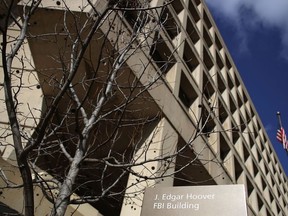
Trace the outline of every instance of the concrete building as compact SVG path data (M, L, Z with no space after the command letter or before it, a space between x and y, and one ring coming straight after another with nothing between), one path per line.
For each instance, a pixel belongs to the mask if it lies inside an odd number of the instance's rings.
M149 163L132 168L133 173L125 177L119 188L127 187L125 197L113 202L114 209L103 200L97 204L70 205L67 214L73 212L77 215L103 215L140 216L144 187L186 186L201 185L245 184L249 216L288 216L288 191L287 178L236 67L210 13L204 0L175 0L162 12L161 29L155 32L152 38L147 39L148 46L130 56L125 63L124 77L118 79L123 86L129 79L139 79L143 88L152 78L161 71L161 84L154 88L146 88L145 96L132 104L133 117L152 118L160 112L161 116L154 124L144 128L140 146L133 156L135 163ZM13 76L22 73L21 80L25 87L20 89L18 96L21 113L21 125L25 134L32 134L44 109L49 106L49 101L57 92L50 83L57 79L57 69L59 62L55 64L55 56L66 40L63 36L53 40L40 40L35 36L58 31L61 28L74 29L72 20L68 16L68 27L59 25L59 20L63 20L66 6L74 13L89 15L94 11L89 7L84 7L86 1L67 1L65 6L63 1L43 0L39 8L32 17L29 29L31 35L25 42L13 64ZM1 187L5 187L5 178L14 183L22 182L16 167L14 150L11 146L12 141L5 106L2 102L0 115L1 153ZM3 205L0 211L23 212L23 200L15 200L15 194L21 198L21 189L3 189L0 201ZM37 186L35 190L36 204L35 215L48 215L52 205L41 196L41 191ZM135 24L133 11L126 11L126 15L118 19L114 28L123 31L133 32L131 26ZM124 155L131 141L125 142L137 129L125 128L115 143L121 146L117 153ZM40 170L48 170L52 166L57 166L63 162L40 157L38 164ZM167 157L173 154L188 143L194 151L184 151L179 155L171 157L169 161L152 159ZM69 97L65 97L59 109L57 118L61 118L71 104ZM88 67L93 68L98 66L88 62L81 62L79 69L82 73L74 79L80 80ZM8 36L15 39L19 33L19 27L11 22ZM97 56L101 42L97 38L91 46L90 55ZM105 0L94 0L96 10L102 11L107 5ZM109 18L98 31L104 34L112 27ZM160 0L151 0L149 5L160 6L164 3ZM114 35L107 35L108 43L113 44ZM151 175L156 177L144 179L134 174L139 172L142 177ZM99 66L104 75L106 67L104 63ZM109 131L109 126L104 125L100 130ZM46 177L56 173L40 172ZM5 10L5 6L1 5L1 15ZM144 65L146 75L137 72L143 70ZM1 90L1 100L4 100L3 88ZM116 93L115 104L120 100ZM119 173L112 171L111 178ZM152 43L157 35L158 43ZM92 186L88 189L93 190L99 186ZM145 143L154 143L147 148ZM192 142L193 134L198 134ZM104 155L94 154L96 158ZM161 6L156 10L161 13ZM83 174L87 176L91 170ZM93 140L96 146L98 141ZM60 168L59 173L64 172ZM101 175L101 169L97 175ZM108 104L109 109L113 106Z

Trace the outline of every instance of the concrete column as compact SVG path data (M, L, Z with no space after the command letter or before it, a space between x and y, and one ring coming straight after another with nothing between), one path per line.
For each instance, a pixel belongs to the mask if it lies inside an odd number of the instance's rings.
M136 153L134 157L134 164L137 164L141 163L141 165L135 166L131 170L136 173L131 173L128 179L127 187L125 196L123 203L121 212L121 216L140 216L141 212L142 201L144 196L144 191L146 187L156 187L173 186L173 175L175 168L176 155L174 156L176 149L178 141L178 136L167 120L163 118L154 129L145 141L141 147ZM154 159L158 160L152 161Z

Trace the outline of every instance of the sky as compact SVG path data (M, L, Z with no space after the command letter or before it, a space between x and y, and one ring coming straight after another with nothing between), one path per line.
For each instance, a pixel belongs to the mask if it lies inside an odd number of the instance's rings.
M288 155L283 149L282 144L276 140L276 134L278 127L278 122L276 113L279 111L281 115L282 124L288 135L288 71L288 0L205 0L215 21L245 85L270 139L287 176L288 174Z

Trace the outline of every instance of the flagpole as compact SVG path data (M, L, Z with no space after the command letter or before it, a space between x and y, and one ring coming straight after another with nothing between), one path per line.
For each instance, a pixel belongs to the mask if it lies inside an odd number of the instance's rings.
M282 127L281 115L279 111L277 113L278 120L279 128L283 128Z
M282 125L281 116L280 112L278 110L277 115L279 127L280 131L281 130L283 129ZM286 151L287 156L288 154L288 146L287 141L286 139L285 143L282 143L283 144L283 147ZM282 139L282 142L284 141ZM286 138L286 135L285 136Z

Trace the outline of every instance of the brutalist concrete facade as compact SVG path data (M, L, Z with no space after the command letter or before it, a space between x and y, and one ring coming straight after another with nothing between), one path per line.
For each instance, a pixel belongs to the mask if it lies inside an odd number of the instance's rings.
M144 161L148 158L154 158L162 154L169 155L182 143L188 143L193 133L197 130L197 121L206 113L214 113L207 115L207 120L203 129L203 133L193 144L194 151L200 153L197 157L197 166L189 166L182 173L173 175L178 164L186 163L175 157L176 166L169 168L166 172L171 173L171 177L159 180L148 180L143 184L132 187L138 178L134 175L129 176L125 183L129 186L122 204L121 216L133 215L139 216L141 211L141 194L135 198L128 196L148 186L186 186L216 184L244 184L246 189L248 215L277 216L283 216L288 215L288 194L287 177L284 172L261 121L221 36L204 0L174 0L165 12L165 20L158 36L162 40L153 47L154 52L138 52L125 63L133 69L135 61L147 62L155 72L165 68L163 79L164 84L154 89L147 90L150 96L155 102L155 113L161 110L163 116L153 131L160 131L156 137L158 151L148 149L145 157L134 154L138 161ZM50 89L39 88L37 71L52 63L47 59L46 52L54 53L53 47L45 47L45 42L29 40L18 55L27 57L24 70L28 76L23 78L29 88L24 88L21 92L23 103L23 127L27 133L33 133L35 116L40 115L37 111L29 118L31 108L38 110L43 109L43 102ZM32 28L35 33L55 27L64 7L61 1L44 0ZM15 169L14 174L9 178L20 181L15 168L15 159L13 149L7 145L1 145L2 154L1 167L6 170ZM14 195L5 190L0 198L1 202L20 212L22 208L22 202L17 203L13 201ZM90 205L73 207L68 211L75 211L80 215L102 215ZM1 135L9 134L8 120L5 113L5 106L1 104ZM49 212L50 206L48 202L39 199L40 206L36 210L36 215L43 215L43 212ZM143 167L135 168L135 172L151 173L161 162L153 161L143 172ZM85 3L76 1L65 2L71 10L76 11ZM20 31L12 22L9 33L11 37ZM94 6L100 10L104 7L106 2L102 0L97 0ZM13 66L16 70L23 70L23 61L16 61ZM149 3L154 6L163 4L161 0L153 0ZM8 136L2 143L12 143ZM101 30L105 32L108 24L104 24ZM91 10L86 8L82 12L89 14ZM153 62L148 61L147 54L152 58ZM170 62L164 68L162 62ZM170 138L165 139L168 133ZM146 141L150 139L148 135Z

